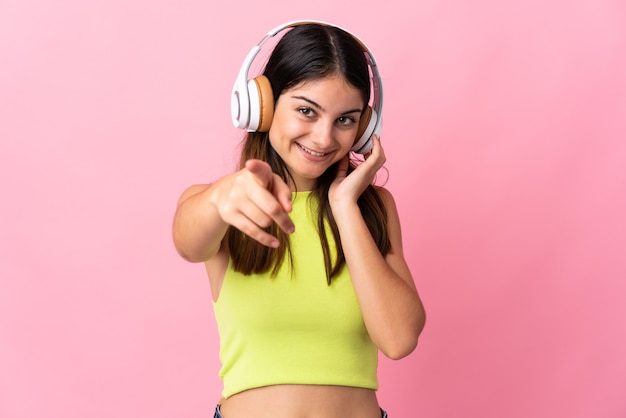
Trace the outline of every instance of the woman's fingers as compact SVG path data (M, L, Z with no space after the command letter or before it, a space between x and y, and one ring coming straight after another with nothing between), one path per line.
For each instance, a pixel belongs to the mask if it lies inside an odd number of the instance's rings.
M335 180L329 191L329 195L331 203L338 204L342 202L354 202L373 181L379 169L383 166L386 159L378 137L374 135L372 139L373 141L373 147L371 151L365 155L364 161L360 162L350 174L347 174L348 162L347 158L339 163L337 175Z
M347 173L349 165L349 157L347 154L339 163L338 167L337 172L336 178L345 178L347 175Z
M286 195L283 188L277 185L277 180L283 182L279 179L275 179L272 189L254 188L249 192L250 199L263 214L278 225L281 229L287 233L292 233L294 230L294 225L285 207L286 205L291 211L291 191ZM270 222L266 222L261 226L265 227L269 226Z
M263 230L275 222L285 233L292 233L295 228L288 214L291 209L291 192L288 186L277 176L273 172L268 164L259 160L250 160L245 164L245 168L235 175L233 181L229 183L227 192L219 205L222 218L225 222L235 227L247 235L265 245L275 248L278 244L277 238Z
M252 159L245 162L245 169L252 174L254 178L263 189L269 189L272 185L274 178L270 165L260 160Z
M276 248L280 244L277 238L263 230L256 221L249 218L241 212L240 213L232 215L231 219L227 222L237 228L237 229L251 238L266 246Z

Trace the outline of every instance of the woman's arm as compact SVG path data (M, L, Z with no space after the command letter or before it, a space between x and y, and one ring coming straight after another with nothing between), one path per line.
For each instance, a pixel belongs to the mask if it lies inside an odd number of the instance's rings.
M185 190L178 201L173 224L173 237L175 248L184 259L191 262L199 262L208 260L218 252L222 240L226 233L228 226L219 215L217 208L211 203L212 195L215 191L215 185L201 184L192 186Z
M288 215L291 208L291 192L288 186L274 174L266 163L256 160L250 160L242 170L224 177L210 185L195 185L187 189L179 199L173 223L173 237L175 246L180 255L187 260L193 262L207 261L217 254L230 224L263 244L274 247L278 245L277 239L262 229L275 222L286 232L293 232L293 224Z
M425 324L425 312L403 254L400 222L395 203L391 194L387 190L380 188L379 192L385 204L388 215L388 232L391 243L391 250L384 258L375 243L366 225L356 201L364 186L370 183L377 170L381 167L385 159L379 140L375 138L373 151L363 163L349 175L341 174L331 189L331 207L340 233L343 250L366 326L373 341L386 356L393 359L398 359L409 355L417 345L418 338Z
M404 357L411 353L417 345L418 337L425 325L425 312L403 254L400 224L395 204L390 193L383 189L379 191L385 203L388 214L388 232L392 248L385 258L381 255L357 207L343 209L341 216L335 215L341 236L346 261L369 334L374 342L387 357L397 359Z

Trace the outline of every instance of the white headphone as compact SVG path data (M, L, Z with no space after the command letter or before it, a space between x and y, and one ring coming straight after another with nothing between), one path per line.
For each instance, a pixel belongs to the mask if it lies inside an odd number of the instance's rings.
M254 46L245 58L233 87L231 99L231 114L233 123L236 128L246 129L250 132L268 132L273 118L274 102L272 88L269 81L265 76L261 75L249 80L249 72L252 62L266 42L282 31L300 25L312 23L339 28L351 35L361 46L365 55L371 74L371 90L372 102L371 106L367 106L360 120L357 138L351 150L363 154L369 152L372 147L371 137L375 134L379 136L382 129L382 115L383 93L382 83L373 54L359 38L342 28L326 22L309 20L287 22L269 31L258 45Z

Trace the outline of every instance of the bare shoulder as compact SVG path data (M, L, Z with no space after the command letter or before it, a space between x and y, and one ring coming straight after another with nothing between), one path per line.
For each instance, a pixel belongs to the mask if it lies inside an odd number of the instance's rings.
M178 201L178 206L189 198L198 194L204 191L209 188L212 184L194 184L185 189L181 195Z
M380 186L376 186L375 189L382 200L388 212L397 213L397 208L393 194L389 190L384 187Z

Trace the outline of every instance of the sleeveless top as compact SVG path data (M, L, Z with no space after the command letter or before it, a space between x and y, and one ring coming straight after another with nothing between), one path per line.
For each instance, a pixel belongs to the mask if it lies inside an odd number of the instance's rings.
M290 237L293 265L286 257L276 276L272 277L270 273L245 275L234 271L229 263L218 299L213 305L220 338L221 377L224 385L222 395L226 398L248 389L277 384L309 384L336 385L377 389L378 351L367 332L347 267L327 285L323 254L316 225L317 207L309 192L294 193L291 218L295 225L295 231ZM330 229L326 228L331 250L334 255L335 246Z

